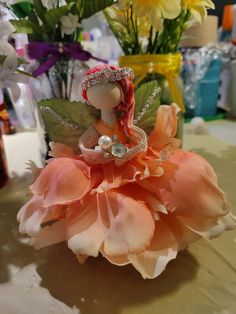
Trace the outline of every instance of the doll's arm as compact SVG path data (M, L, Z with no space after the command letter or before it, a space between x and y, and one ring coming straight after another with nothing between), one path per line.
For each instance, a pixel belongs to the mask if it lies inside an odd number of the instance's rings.
M128 150L126 154L121 158L117 158L115 159L115 163L117 166L121 166L122 165L126 162L130 160L141 152L142 152L146 151L148 146L147 141L147 137L145 132L141 129L137 127L134 127L132 131L133 135L133 136L136 140L136 145Z
M96 129L94 127L90 127L89 129L84 132L80 138L79 142L79 146L82 151L83 148L90 149L97 145L99 137L100 136Z
M103 164L108 162L112 160L114 158L108 157L110 158L105 158L104 156L104 152L101 150L96 150L92 147L98 145L98 140L100 136L98 132L95 128L91 127L86 131L84 133L80 138L79 143L79 147L82 153L84 158L88 163L95 164Z

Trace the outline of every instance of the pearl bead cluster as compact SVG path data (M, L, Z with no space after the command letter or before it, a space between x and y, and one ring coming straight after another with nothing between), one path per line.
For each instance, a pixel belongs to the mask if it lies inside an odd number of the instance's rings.
M133 80L134 78L134 73L131 69L126 67L122 68L119 68L115 70L109 69L111 68L106 67L100 71L95 72L89 75L85 76L82 82L81 87L81 91L86 90L90 87L101 84L105 83L110 82L118 81L122 79L128 79L126 78Z
M127 153L128 149L123 143L119 143L117 137L115 136L111 137L104 135L100 137L98 141L98 144L103 151L104 152L104 156L105 158L109 158L110 156L111 155L115 157L122 158Z
M70 123L66 121L56 112L51 108L49 107L40 106L40 110L43 112L45 112L49 113L63 126L67 128L73 129L77 129L80 127L76 124Z
M63 52L64 54L64 45L61 41L58 45L58 52L62 54Z
M165 149L160 150L160 162L164 161L169 160L169 159L173 152L173 148L172 150L171 145L167 145L167 146L163 148Z
M137 125L140 122L147 111L155 98L160 94L161 90L161 88L160 87L156 87L153 92L149 97L146 103L142 109L138 114L136 119L134 119L133 123L135 124L133 125Z

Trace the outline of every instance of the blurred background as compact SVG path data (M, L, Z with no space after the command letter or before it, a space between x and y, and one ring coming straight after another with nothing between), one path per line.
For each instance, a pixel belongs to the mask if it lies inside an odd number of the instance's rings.
M84 50L88 51L93 56L86 61L64 59L51 68L36 77L28 77L26 85L23 78L15 82L14 88L9 88L0 82L0 115L1 139L1 177L6 177L14 173L24 173L26 169L26 163L30 158L39 165L43 164L48 148L48 142L52 139L45 129L44 115L39 109L39 102L46 99L63 98L70 102L82 100L78 88L87 69L105 60L111 64L132 66L127 58L122 60L122 56L142 55L146 51L153 56L168 53L172 54L181 53L183 61L182 67L178 69L178 75L175 79L175 83L180 95L183 99L186 111L184 117L185 124L191 124L196 132L212 132L232 144L236 144L235 122L236 114L236 91L234 87L236 82L236 1L230 0L213 0L216 9L212 9L213 5L208 7L208 16L195 18L197 13L189 7L189 11L193 18L189 19L180 30L178 35L169 33L172 39L177 36L179 40L171 46L167 41L155 46L154 35L155 27L151 28L152 36L151 42L147 28L148 21L140 17L140 42L144 45L137 48L132 31L128 31L130 21L122 21L120 11L109 6L104 12L99 6L94 14L86 13L83 18L75 14L69 13L57 21L53 20L50 10L57 10L50 1L44 0L42 4L43 11L52 19L54 24L48 24L45 28L57 26L50 36L47 32L40 37L35 26L32 31L29 31L31 19L34 23L34 17L30 12L34 11L40 21L40 13L36 10L31 2L11 2L7 4L1 3L1 14L0 21L6 21L10 20L15 30L8 30L2 37L15 51L20 65L19 69L31 75L38 71L48 56L35 56L35 48L31 57L27 47L28 43L34 45L38 36L44 44L63 41L76 43L81 43ZM144 76L135 87L146 81L157 80L164 91L161 98L162 103L169 103L175 101L164 74L154 72L150 75ZM208 123L220 120L223 124L216 127ZM0 54L6 55L1 39ZM158 42L161 42L161 32L157 31L155 36L160 35ZM180 23L174 20L167 23ZM175 24L177 31L180 24ZM18 92L18 98L13 94ZM74 33L70 32L74 26ZM223 123L228 120L228 124Z

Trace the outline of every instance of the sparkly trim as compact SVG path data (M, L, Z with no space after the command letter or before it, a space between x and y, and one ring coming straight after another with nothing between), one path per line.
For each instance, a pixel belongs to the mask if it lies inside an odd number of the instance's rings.
M80 127L76 124L70 123L66 121L56 112L51 108L49 107L40 106L40 110L43 112L46 112L51 114L55 119L56 120L64 127L72 129L77 129Z
M108 67L106 67L106 68L100 71L95 72L89 75L85 76L82 82L81 87L81 91L86 90L90 87L101 84L106 83L118 81L124 79L129 79L133 80L134 78L134 73L132 69L126 67L113 70Z
M133 120L134 125L137 125L142 119L145 114L148 110L151 104L156 97L159 96L160 92L161 92L161 88L160 87L156 87L158 88L155 88L153 92L149 97L146 103L143 107L141 111L138 113L137 118Z

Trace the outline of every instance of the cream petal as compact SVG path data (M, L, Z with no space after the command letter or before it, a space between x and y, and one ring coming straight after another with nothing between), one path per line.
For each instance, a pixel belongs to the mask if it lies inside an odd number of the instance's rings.
M155 231L153 238L149 247L142 253L138 253L128 254L128 258L131 263L141 274L144 279L147 278L151 279L156 277L160 275L165 269L170 260L175 259L178 251L178 247L176 239L171 231L163 221L156 222Z
M26 233L30 235L31 235L38 232L40 228L40 225L43 219L42 219L45 214L45 210L43 210L43 201L42 197L40 197L36 196L29 200L19 211L17 215L17 219L20 224L19 229L20 233ZM34 219L37 215L39 217L38 218L35 222ZM31 221L30 218L34 215L34 217ZM40 211L42 214L42 216L39 215ZM33 214L36 212L36 216Z
M203 1L205 5L205 6L209 7L207 8L215 9L215 4L210 0L205 0Z
M40 232L41 228L41 223L42 223L44 218L46 214L45 212L39 209L40 210L34 210L34 211L30 217L27 220L24 225L24 230L25 231L21 230L31 236L37 235Z
M64 27L65 25L67 27L68 24L70 24L70 20L68 16L62 16L60 20Z
M217 219L208 219L204 217L180 217L179 215L178 219L181 223L193 231L200 235L211 239L216 237L220 235L223 231L232 229L236 227L236 221L234 217L230 214L225 215L227 216Z
M37 249L38 249L52 245L57 243L64 242L66 239L66 233L67 223L66 218L62 220L57 222L50 226L44 227L36 236L31 239L31 244Z
M9 44L6 40L2 39L1 38L1 34L0 36L0 55L4 55L5 56L9 54L14 54L15 52L15 51L11 44ZM0 70L2 66L1 65L0 63Z
M193 7L191 10L192 15L194 16L199 23L203 23L205 20L207 16L207 11L205 7L201 7L199 6L197 7Z
M72 28L68 28L64 29L64 33L68 35L70 35L74 33L75 31L75 27L70 27Z
M151 25L157 30L160 31L162 31L163 27L163 18L161 13L162 13L159 6L154 6L150 11L149 13L148 11L148 16L150 20Z
M42 229L42 225L55 222L55 221L63 219L65 215L65 211L62 206L44 207L43 204L43 197L34 196L18 211L17 219L20 223L19 230L21 233L25 233L31 236L36 236L40 233Z
M3 63L3 69L13 71L17 68L17 57L15 52L8 54L7 56Z
M180 14L181 10L181 4L180 0L173 0L169 1L164 0L160 1L160 5L162 14L164 18L169 19L173 19L177 17Z
M234 216L230 211L228 214L219 218L219 219L222 223L224 226L224 230L231 230L235 228L236 228L236 216Z
M214 3L210 0L198 0L195 4L195 6L205 6L207 8L215 9L215 7Z
M15 32L15 28L13 26L10 22L11 21L1 20L0 21L0 38L5 37L3 36L8 36L13 33Z

